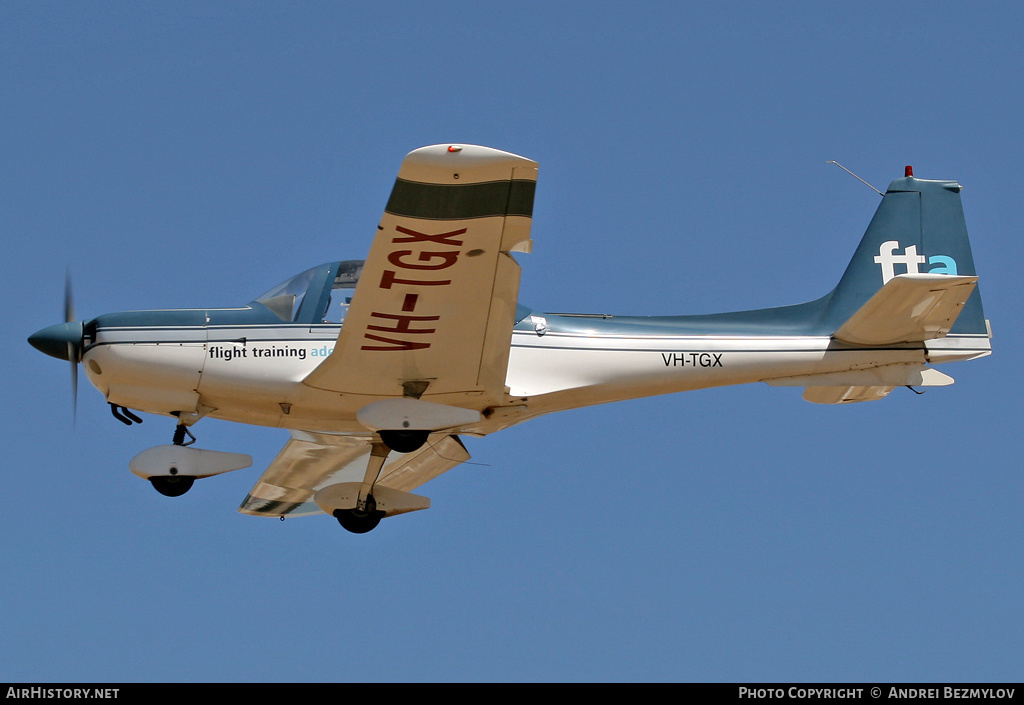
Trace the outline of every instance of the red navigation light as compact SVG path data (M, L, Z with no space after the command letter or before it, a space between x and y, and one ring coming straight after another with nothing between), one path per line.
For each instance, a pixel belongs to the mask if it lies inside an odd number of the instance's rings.
M448 152L453 153L461 151L462 147L457 145L450 145L448 148Z
M906 167L905 165L905 177L913 177L913 168L911 165L907 165Z

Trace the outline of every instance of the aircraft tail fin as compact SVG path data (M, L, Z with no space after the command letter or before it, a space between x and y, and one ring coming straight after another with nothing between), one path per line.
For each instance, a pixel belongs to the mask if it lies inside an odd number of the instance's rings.
M925 340L950 334L987 335L988 331L976 282L976 273L960 198L961 185L956 182L916 179L908 166L907 176L891 183L839 284L830 295L824 312L825 320L838 339L859 344L884 344L906 340Z

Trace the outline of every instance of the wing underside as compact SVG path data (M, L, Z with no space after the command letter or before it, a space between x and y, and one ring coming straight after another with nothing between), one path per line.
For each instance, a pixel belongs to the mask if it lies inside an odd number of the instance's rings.
M293 431L292 437L261 477L239 508L241 513L267 517L302 516L323 513L313 500L313 495L325 486L345 482L362 482L367 465L373 438ZM456 435L432 434L427 443L418 450L407 454L390 453L376 484L405 492L410 491L470 458L469 454Z

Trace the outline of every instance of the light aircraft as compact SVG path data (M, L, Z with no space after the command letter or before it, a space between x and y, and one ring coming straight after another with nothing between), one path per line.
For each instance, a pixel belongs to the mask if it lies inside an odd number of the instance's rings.
M517 303L520 267L511 253L528 253L537 162L481 146L446 144L416 149L404 159L366 260L330 262L298 274L241 307L121 312L77 322L66 287L65 322L37 331L28 341L42 352L71 362L74 389L79 362L120 421L130 424L142 421L132 410L175 418L174 442L141 452L129 468L168 497L182 495L198 479L250 466L250 456L193 448L192 426L205 417L290 429L291 438L241 503L240 513L280 518L327 513L355 534L370 531L385 517L430 507L429 500L410 491L470 458L459 436L484 436L546 413L619 400L750 382L803 387L805 400L828 405L878 400L897 387L945 386L954 380L929 365L987 356L991 346L956 181L917 180L910 170L891 183L837 287L820 299L799 305L711 315L642 317L538 312Z

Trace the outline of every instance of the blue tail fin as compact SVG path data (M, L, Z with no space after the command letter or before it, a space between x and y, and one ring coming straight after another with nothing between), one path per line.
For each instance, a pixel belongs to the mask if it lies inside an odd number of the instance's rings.
M835 329L848 319L880 288L894 276L905 273L976 275L960 197L961 185L954 181L921 180L908 175L891 183L839 284L831 294L825 312L825 321ZM974 290L951 330L950 334L985 334L987 330L979 290Z

